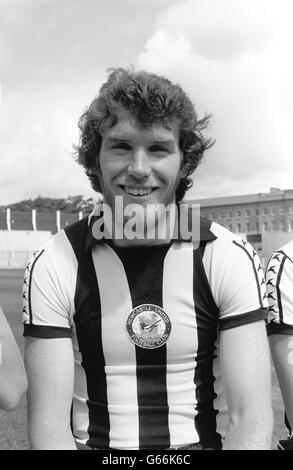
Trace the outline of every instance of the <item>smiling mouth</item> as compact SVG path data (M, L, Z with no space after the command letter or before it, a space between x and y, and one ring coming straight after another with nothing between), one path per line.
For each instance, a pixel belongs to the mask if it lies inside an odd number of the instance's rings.
M121 185L119 185L120 188L128 194L132 196L140 197L143 196L147 196L149 195L157 189L159 188L155 187L139 188L129 186Z

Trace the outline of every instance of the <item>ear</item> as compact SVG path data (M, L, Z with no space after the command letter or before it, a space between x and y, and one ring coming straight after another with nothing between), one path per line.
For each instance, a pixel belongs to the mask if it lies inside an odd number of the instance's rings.
M89 177L99 177L100 175L100 169L97 165L94 167L88 168L86 171L86 175Z
M92 177L98 176L98 170L95 168L89 168L86 170L86 174L89 178Z
M186 165L182 164L181 168L179 172L180 176L180 180L181 179L186 177L188 173L188 168L187 170Z
M186 166L186 161L184 161L184 156L182 150L180 151L181 161L179 173L180 179L186 177L188 172Z

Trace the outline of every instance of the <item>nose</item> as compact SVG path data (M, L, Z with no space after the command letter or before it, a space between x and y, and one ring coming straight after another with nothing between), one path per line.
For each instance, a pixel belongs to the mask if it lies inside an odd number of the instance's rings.
M140 148L133 152L131 161L130 162L128 168L128 174L133 177L137 179L142 179L150 175L151 170L149 158L147 153L144 149Z

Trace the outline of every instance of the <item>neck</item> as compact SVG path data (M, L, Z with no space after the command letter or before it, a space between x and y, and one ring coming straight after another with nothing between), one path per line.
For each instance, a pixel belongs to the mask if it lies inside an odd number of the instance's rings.
M111 217L104 213L105 232L109 238L111 238L114 245L118 247L153 246L160 245L168 243L172 240L177 220L177 208L175 203L172 203L167 206L161 204L145 207L137 205L138 210L131 214L131 216L116 217L115 212Z

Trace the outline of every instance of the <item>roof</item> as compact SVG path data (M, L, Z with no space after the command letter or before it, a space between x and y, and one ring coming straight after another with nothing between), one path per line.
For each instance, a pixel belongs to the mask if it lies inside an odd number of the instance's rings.
M199 204L203 207L227 206L231 205L250 204L256 203L269 202L292 199L293 201L293 189L283 190L273 189L268 193L261 193L245 195L228 196L222 197L212 198L208 198L188 199L188 202L191 202L195 204Z

